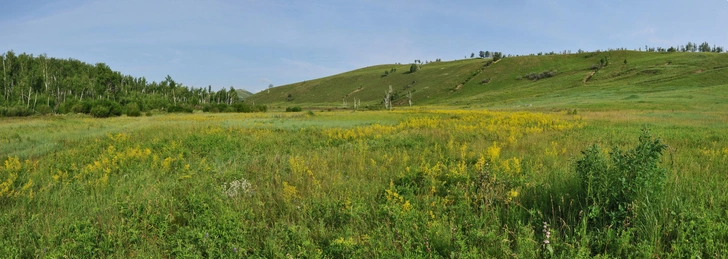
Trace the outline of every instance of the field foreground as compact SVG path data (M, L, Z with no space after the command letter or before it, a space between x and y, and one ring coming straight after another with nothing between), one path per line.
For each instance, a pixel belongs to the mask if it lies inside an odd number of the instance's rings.
M728 140L728 114L720 112L621 111L617 112L536 112L432 109L390 111L241 114L214 114L164 115L140 118L122 117L102 120L73 116L0 119L0 209L0 255L7 257L138 257L387 258L588 257L641 258L728 257Z

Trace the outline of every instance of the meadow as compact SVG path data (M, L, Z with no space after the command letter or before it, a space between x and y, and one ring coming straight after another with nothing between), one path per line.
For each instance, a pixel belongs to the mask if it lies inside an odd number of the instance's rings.
M619 111L553 110L529 111L462 109L430 107L384 111L318 111L294 113L275 112L251 114L160 114L150 117L125 117L98 119L76 115L0 119L0 256L7 258L126 258L130 257L181 258L607 258L728 258L728 144L727 113L719 111Z

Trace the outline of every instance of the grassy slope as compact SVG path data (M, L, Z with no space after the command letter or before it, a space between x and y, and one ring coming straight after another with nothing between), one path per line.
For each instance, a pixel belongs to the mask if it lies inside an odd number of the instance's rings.
M242 89L236 89L236 93L238 94L239 98L244 99L254 94L246 90Z
M425 64L420 71L409 75L409 65L383 65L364 68L324 78L277 87L251 96L250 100L275 106L288 106L285 100L289 93L294 97L293 104L300 105L341 106L345 97L350 104L355 98L361 99L363 105L379 103L389 85L403 96L408 91L414 91L414 104L445 105L464 105L495 108L515 108L519 107L548 108L630 109L673 109L686 110L701 109L708 103L725 108L727 97L711 94L728 88L728 55L712 53L651 53L631 51L613 51L609 52L543 56L528 56L507 58L489 67L483 69L486 60L473 59ZM537 81L516 78L534 72L542 72L546 70L558 70L557 76ZM593 71L588 68L604 57L608 57L611 63L597 73L585 84L584 79ZM382 78L384 71L393 68L398 70L391 75ZM403 104L407 101L401 96L395 103ZM489 84L480 84L485 77L491 79ZM457 86L467 80L458 91Z

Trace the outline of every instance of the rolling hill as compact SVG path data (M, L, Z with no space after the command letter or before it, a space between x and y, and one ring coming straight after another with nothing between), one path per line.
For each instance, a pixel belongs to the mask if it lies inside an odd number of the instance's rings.
M532 109L555 108L622 109L704 109L727 106L728 97L714 93L728 91L728 53L686 52L669 53L663 52L605 51L576 54L508 57L494 63L489 59L470 59L422 64L420 71L409 73L410 64L377 65L318 79L280 86L250 96L247 100L273 106L288 106L292 105L342 107L345 100L350 107L355 99L361 100L362 106L379 106L391 84L395 107L408 105L407 93L411 92L414 105L447 105L496 108L523 108ZM554 76L533 80L528 79L530 73L531 77L548 74Z
M254 94L246 90L242 89L237 89L235 90L237 94L240 99L244 99Z

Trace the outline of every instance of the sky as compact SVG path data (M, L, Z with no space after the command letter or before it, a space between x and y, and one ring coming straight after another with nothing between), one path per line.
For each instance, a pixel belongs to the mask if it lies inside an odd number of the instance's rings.
M411 63L415 60L454 60L484 50L515 54L622 48L666 47L705 42L728 47L728 0L673 1L631 0L566 0L562 1L500 0L449 1L423 0L318 0L314 1L248 0L0 0L0 52L12 50L16 53L43 54L58 58L72 58L93 64L102 62L121 73L160 82L168 75L185 86L245 89L255 93L272 85L276 86L318 78L373 65L393 63Z

